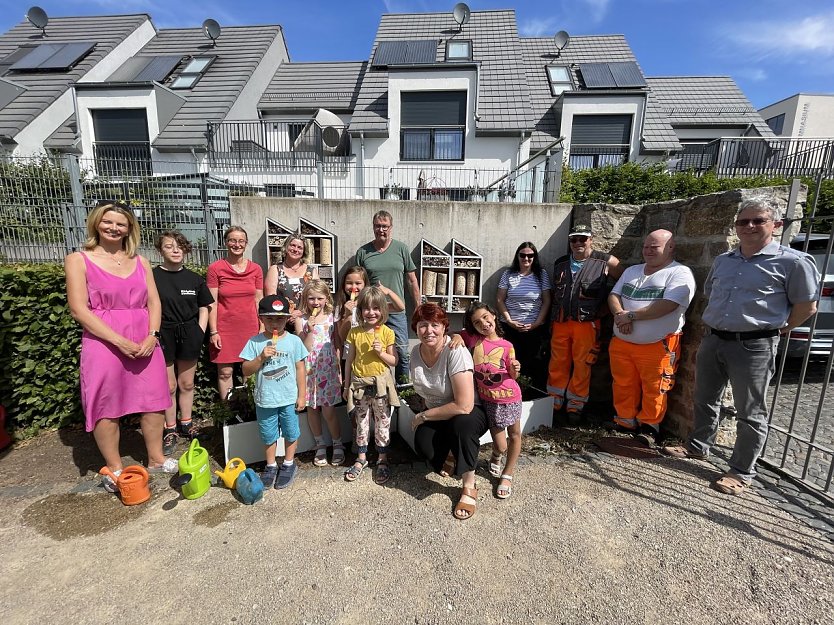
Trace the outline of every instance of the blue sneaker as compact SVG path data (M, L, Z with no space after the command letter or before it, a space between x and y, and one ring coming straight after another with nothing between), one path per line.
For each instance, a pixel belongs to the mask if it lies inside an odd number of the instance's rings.
M264 470L261 472L260 477L263 484L264 488L271 488L275 482L276 478L278 474L278 466L266 466Z
M291 465L281 465L277 480L275 482L275 489L284 489L289 487L293 482L297 475L298 469L297 465L294 463Z

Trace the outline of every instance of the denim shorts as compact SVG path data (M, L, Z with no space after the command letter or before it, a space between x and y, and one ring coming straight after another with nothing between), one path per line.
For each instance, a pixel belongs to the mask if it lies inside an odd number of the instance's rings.
M279 437L283 436L287 444L294 442L300 437L299 417L295 410L295 404L272 408L267 408L256 406L256 416L260 435L264 444L269 446L276 442Z

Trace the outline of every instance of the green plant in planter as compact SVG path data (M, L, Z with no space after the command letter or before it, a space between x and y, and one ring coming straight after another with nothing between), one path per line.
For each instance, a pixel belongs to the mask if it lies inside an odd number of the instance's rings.
M548 394L545 391L532 385L532 379L528 376L521 374L516 379L522 391L522 401L530 401L544 397Z
M234 386L225 401L216 401L209 410L209 416L217 428L229 424L252 421L256 419L254 399L254 375L247 379L245 384L241 386Z

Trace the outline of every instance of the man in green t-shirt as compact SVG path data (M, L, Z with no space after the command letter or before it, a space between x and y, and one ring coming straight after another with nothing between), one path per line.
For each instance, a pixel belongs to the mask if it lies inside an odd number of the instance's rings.
M373 217L374 240L360 247L356 253L356 261L358 265L364 267L368 273L372 286L380 282L393 291L405 302L405 282L416 306L420 301L419 287L416 276L416 267L405 244L392 238L393 230L393 216L386 211L378 211ZM406 312L390 312L386 325L395 332L398 361L395 369L397 382L408 379L409 375L408 318Z

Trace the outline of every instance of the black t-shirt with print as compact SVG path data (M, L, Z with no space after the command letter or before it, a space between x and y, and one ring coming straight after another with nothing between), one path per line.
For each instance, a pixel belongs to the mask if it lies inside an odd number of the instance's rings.
M198 317L199 308L211 304L214 300L206 284L206 279L186 268L174 272L168 271L158 266L153 269L153 273L162 306L162 318L163 324L175 324L193 320Z

